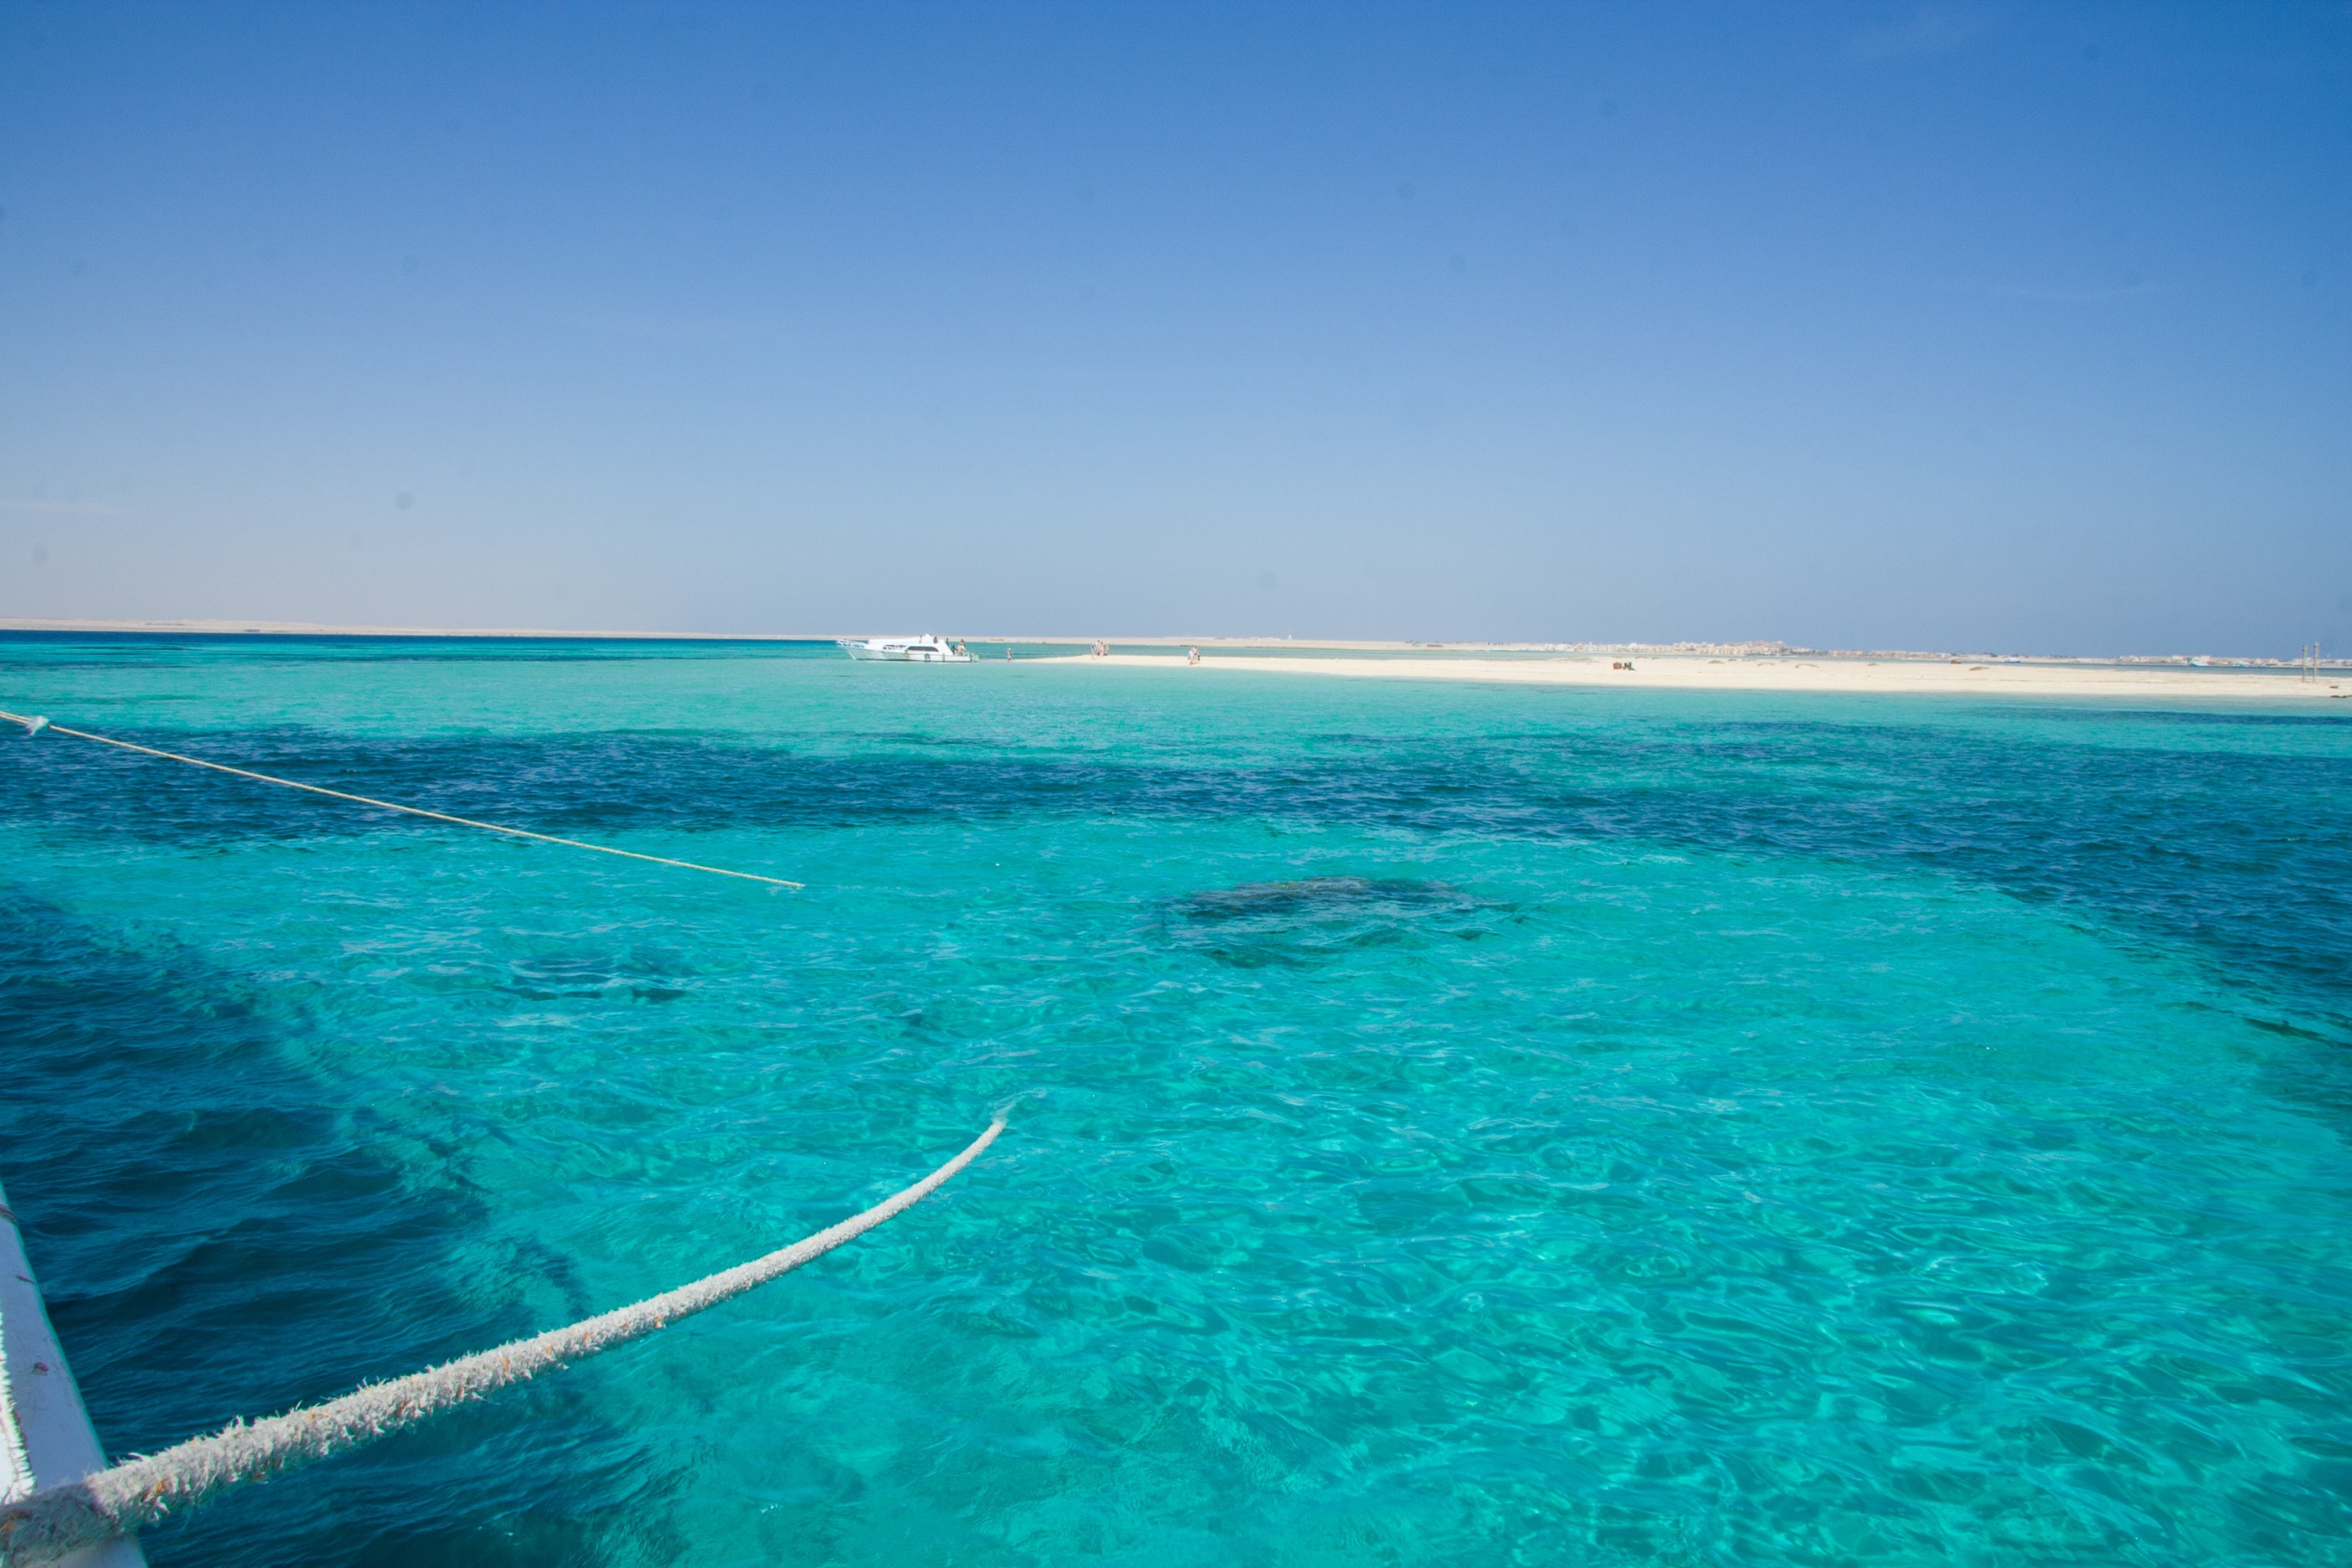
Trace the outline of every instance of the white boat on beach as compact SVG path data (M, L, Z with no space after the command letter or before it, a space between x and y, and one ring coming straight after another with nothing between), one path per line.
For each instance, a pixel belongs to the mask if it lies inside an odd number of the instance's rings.
M885 637L864 639L837 639L837 644L856 660L945 664L975 662L974 657L960 644L929 635L919 637Z

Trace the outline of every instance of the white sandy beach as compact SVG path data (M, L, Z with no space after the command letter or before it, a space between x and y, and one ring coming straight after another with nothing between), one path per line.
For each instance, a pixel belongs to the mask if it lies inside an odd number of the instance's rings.
M1269 657L1204 651L1199 667L1189 666L1181 655L1062 656L1050 662L1082 666L1183 670L1207 678L1231 673L1308 674L1346 678L1683 689L2222 700L2298 702L2352 697L2352 672L2326 668L2313 681L2289 671L1979 661L1872 660L1802 658L1756 658L1637 655L1614 659L1604 655L1549 658Z

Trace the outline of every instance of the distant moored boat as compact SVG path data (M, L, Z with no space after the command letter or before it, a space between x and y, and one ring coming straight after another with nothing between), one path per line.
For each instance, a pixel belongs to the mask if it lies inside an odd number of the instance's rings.
M837 643L855 660L934 663L969 663L976 660L960 643L950 644L948 640L933 636L915 637L888 637L862 639L837 639Z

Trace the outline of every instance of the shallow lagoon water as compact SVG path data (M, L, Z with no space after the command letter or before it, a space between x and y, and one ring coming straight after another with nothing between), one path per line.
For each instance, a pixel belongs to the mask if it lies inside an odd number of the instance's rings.
M0 1039L11 1066L0 1164L108 1448L132 1452L638 1298L805 1233L906 1182L1013 1105L1009 1135L944 1193L843 1254L650 1341L151 1534L156 1563L2340 1563L2352 1512L2352 726L2331 715L1897 699L1535 690L1022 664L930 669L852 665L827 647L18 639L0 643L0 707L433 808L808 881L798 894L420 824L52 738L0 742Z

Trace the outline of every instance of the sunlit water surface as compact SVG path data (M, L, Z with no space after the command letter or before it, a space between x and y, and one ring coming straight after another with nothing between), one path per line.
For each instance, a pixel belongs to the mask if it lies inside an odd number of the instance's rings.
M0 641L0 705L316 783L806 882L798 893L441 827L49 737L0 741L0 1165L108 1448L134 1452L630 1300L781 1244L903 1184L1012 1106L1010 1133L942 1194L824 1263L644 1342L150 1534L156 1563L2342 1563L2352 1528L2352 722L2314 712L1499 689L1028 664L909 669L777 646Z

